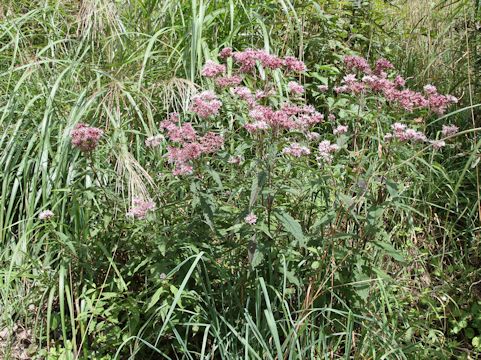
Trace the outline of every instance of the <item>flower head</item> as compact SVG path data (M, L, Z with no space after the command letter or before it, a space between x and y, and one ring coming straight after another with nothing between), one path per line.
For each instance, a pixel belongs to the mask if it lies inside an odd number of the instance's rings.
M298 83L294 81L290 81L288 84L288 88L291 93L296 94L303 94L304 92L304 87Z
M348 130L348 126L346 125L339 125L333 130L333 134L336 135L338 135L346 133Z
M248 214L244 219L245 222L250 225L254 225L255 224L257 220L257 216L253 213L252 212Z
M83 123L78 123L74 128L71 133L71 141L73 146L78 148L80 151L87 152L93 151L98 145L99 141L103 134L103 130L98 128L89 126Z
M446 145L445 141L441 140L433 140L429 142L431 143L431 144L435 150L438 150L442 148Z
M197 114L200 118L206 118L213 115L217 115L221 106L222 106L222 102L218 99L215 93L211 91L204 91L199 94L194 96L192 99L193 103L192 102L191 110Z
M333 153L339 150L339 146L336 144L331 144L329 140L325 140L320 143L319 144L318 148L319 152L318 161L322 160L328 163L331 163L333 158Z
M54 217L54 213L50 210L45 210L41 212L40 213L38 217L41 220L49 220Z
M146 217L147 213L154 210L155 208L155 203L152 201L148 201L137 197L132 200L132 206L127 213L127 217L130 217L136 219L143 219Z
M442 135L446 137L451 136L455 134L459 131L459 128L455 125L443 125L442 130Z
M289 71L296 72L302 72L306 71L306 65L300 60L292 56L287 56L285 57L284 58L284 64L285 68Z
M300 157L304 155L309 155L310 153L310 149L305 146L301 146L301 145L297 143L293 143L283 149L281 153L289 155L296 157Z
M233 52L231 47L226 47L224 48L223 48L219 54L219 57L223 59L225 59L231 57Z
M209 77L215 77L225 73L226 69L225 65L216 63L211 60L208 60L204 66L201 72L202 76Z

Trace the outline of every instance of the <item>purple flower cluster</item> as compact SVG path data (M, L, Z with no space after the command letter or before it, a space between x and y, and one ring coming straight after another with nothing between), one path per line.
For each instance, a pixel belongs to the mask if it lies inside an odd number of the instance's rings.
M173 113L167 119L161 122L161 128L165 130L170 141L178 146L167 146L168 151L167 155L169 162L174 164L174 168L173 172L174 176L191 174L193 171L192 160L198 159L203 154L209 154L217 152L223 146L224 142L223 136L210 132L203 136L199 137L191 123L186 123L179 125L176 124L179 120L178 114Z
M446 145L445 141L441 140L429 140L423 132L417 131L411 128L408 128L406 124L396 122L392 126L393 133L388 133L384 136L384 140L388 141L394 138L402 142L426 142L431 144L434 149L440 149ZM448 130L457 132L457 127L453 125L453 128L449 127ZM443 130L447 127L443 126Z
M303 86L298 83L294 81L290 81L288 84L289 93L290 92L294 94L303 94L304 92L305 91Z
M202 76L209 77L216 77L225 73L226 70L226 66L222 64L218 64L210 60L208 60L204 66L201 72Z
M300 157L304 155L308 155L311 153L309 148L305 146L303 146L298 143L293 143L283 149L282 152L283 154L290 155L296 157Z
M83 152L89 152L94 150L97 146L103 134L103 130L98 128L89 126L83 123L78 123L74 128L71 133L71 139L72 145L78 149Z
M235 86L239 85L242 81L241 77L237 75L233 75L235 76L228 76L220 77L215 80L215 82L219 87L224 88Z
M39 220L44 220L46 221L52 219L54 217L54 213L50 210L45 210L41 212L40 211L39 217L38 215Z
M255 225L257 221L257 216L253 213L252 212L248 214L244 219L245 222L250 225Z
M319 154L317 158L318 161L325 161L323 162L331 163L333 159L333 153L339 150L339 146L336 144L331 144L331 142L327 140L325 140L320 143L319 144L318 148Z
M224 48L219 55L222 59L232 57L235 64L239 66L239 71L242 73L252 73L257 63L259 63L265 68L273 70L281 68L288 72L303 72L307 69L304 63L296 58L291 56L287 56L283 58L268 53L264 50L247 49L242 51L233 52L231 48Z
M339 125L333 130L333 134L336 135L340 135L348 132L348 126L346 125Z
M363 75L359 79L355 73L351 73L345 76L342 81L342 85L334 89L336 93L348 93L357 94L369 91L381 94L387 100L398 105L405 110L410 112L416 109L427 109L438 114L443 114L449 105L457 102L457 98L453 96L439 94L435 86L429 85L424 86L424 94L408 89L404 89L405 81L401 76L397 75L394 80L390 80L386 71L394 69L394 67L387 59L381 59L377 60L374 71L372 71L366 59L358 56L345 56L344 61L347 71L358 71Z
M243 126L251 133L257 130L265 130L270 128L277 130L281 129L292 130L307 130L309 127L321 122L323 119L323 115L315 110L313 106L307 105L299 106L294 104L284 103L279 110L275 110L270 107L261 105L254 105L250 110L249 115L254 121Z
M455 125L450 124L448 125L443 125L442 130L442 135L445 137L451 136L456 134L457 132L458 134L459 128Z
M152 201L147 201L137 197L132 200L132 206L128 211L126 215L131 218L138 219L143 219L146 217L147 213L154 210L155 208L155 203Z
M214 92L208 90L202 92L199 94L194 96L192 99L191 111L195 113L201 118L208 118L206 117L217 115L221 106L222 106L222 102L218 98Z

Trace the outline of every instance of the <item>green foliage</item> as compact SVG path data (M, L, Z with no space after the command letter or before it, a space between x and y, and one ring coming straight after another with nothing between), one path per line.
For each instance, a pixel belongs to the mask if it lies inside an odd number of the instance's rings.
M474 358L481 353L479 222L479 146L476 127L479 114L478 34L479 6L469 1L438 2L426 10L419 5L420 23L409 23L415 2L313 0L139 1L6 1L0 3L0 298L0 357L12 356L28 342L12 329L19 327L31 330L29 357L41 359L293 359L368 358L377 359ZM276 93L264 103L275 107L290 98L285 88L288 81L302 81L307 93L298 103L310 103L326 116L336 114L336 122L319 124L315 129L341 147L332 164L319 167L314 156L294 160L282 154L283 147L303 137L301 131L283 135L247 136L242 126L249 120L248 108L225 92L221 94L224 105L220 116L201 121L188 110L193 96L200 89L215 89L213 82L200 75L203 64L227 45L239 50L258 47L278 56L294 55L303 60L310 71L296 77L274 71L268 83ZM345 74L342 58L355 52L373 60L383 56L391 60L414 88L431 83L462 98L457 110L440 117L425 111L403 112L379 96L358 97L333 93ZM166 156L166 141L157 149L146 149L145 139L160 132L159 122L174 110L193 123L199 134L220 130L226 139L221 152L197 160L193 177L174 177ZM383 142L383 136L394 122L404 122L436 139L443 124L455 123L463 130L439 153L428 147ZM100 146L92 154L82 154L71 146L69 132L81 121L106 130ZM133 221L125 216L135 196L154 199L158 207L143 220ZM331 134L337 124L349 125L349 134L335 137ZM55 214L51 221L39 221L38 214L49 208ZM258 217L256 225L247 225L243 219L253 211ZM261 86L260 78L245 80L252 89ZM244 159L238 167L228 163L231 155ZM319 92L318 85L329 85L329 92Z

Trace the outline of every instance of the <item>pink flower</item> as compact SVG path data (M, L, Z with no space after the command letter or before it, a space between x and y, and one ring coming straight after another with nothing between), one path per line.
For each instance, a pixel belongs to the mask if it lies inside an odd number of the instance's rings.
M310 154L310 150L308 148L297 143L293 143L286 147L282 150L282 154L292 155L292 156L296 157L300 157L304 155L308 155Z
M402 76L398 75L397 75L394 81L394 84L398 87L404 87L406 83L405 79Z
M380 74L386 70L393 69L394 69L394 67L392 63L387 60L383 58L379 59L378 59L375 64L375 73L379 75Z
M427 141L426 135L424 133L408 128L405 124L399 123L395 123L392 125L393 133L393 137L394 137L401 141L411 141L422 142Z
M274 55L269 54L266 52L262 50L258 50L257 53L257 58L261 63L263 67L268 68L273 70L281 67L284 65L284 61L278 57Z
M256 65L256 61L258 60L258 53L256 50L250 49L246 49L245 51L239 52L234 52L232 55L235 62L240 65L239 71L245 73L249 73L253 71Z
M328 163L332 162L333 157L332 153L333 153L339 150L339 146L335 144L331 144L329 140L324 140L319 144L318 148L319 152L319 156L317 158L318 162L322 160Z
M296 94L303 94L304 92L304 87L296 82L294 81L290 81L288 84L288 88L291 93Z
M366 59L358 56L347 56L344 58L344 62L348 70L358 70L367 74L371 73L371 70L369 65Z
M349 87L345 85L341 85L343 86L338 86L333 89L337 94L343 93L347 93L349 91Z
M256 224L257 220L257 216L253 213L252 212L248 214L244 219L247 224L252 225Z
M201 72L202 76L209 77L215 77L225 73L226 69L225 65L221 64L218 64L210 60L208 60L204 66Z
M424 91L428 94L430 95L438 93L437 92L437 88L434 86L430 84L428 84L424 86Z
M320 92L324 92L328 91L329 88L328 85L320 85L319 84L318 89Z
M98 145L99 141L103 134L103 130L98 128L89 126L83 123L78 123L74 128L71 133L71 137L72 145L80 150L80 151L87 152L93 151Z
M223 59L225 59L231 57L233 52L231 47L226 47L224 48L223 48L219 54L219 57Z
M127 217L130 217L136 219L144 219L149 211L153 211L155 208L155 203L151 201L147 201L140 198L134 198L132 201L132 206L127 213Z
M234 75L236 76L226 76L217 78L215 81L218 86L224 88L238 85L242 82L242 78L240 76Z
M213 153L217 152L220 148L221 149L224 143L224 140L222 136L214 133L213 132L209 132L201 138L200 139L200 143L202 150L202 152L206 154Z
M257 132L261 130L265 130L269 129L269 125L264 121L254 121L256 122L244 124L244 128L250 133L254 133Z
M336 120L336 116L334 114L330 113L328 116L328 120L330 121L334 121Z
M185 123L178 127L171 119L179 120L177 114L171 114L168 119L161 122L160 127L167 130L167 135L170 141L175 142L181 143L190 142L194 141L196 139L197 135L195 130L190 123Z
M209 91L204 91L199 94L194 96L192 99L193 102L191 108L192 111L202 118L206 118L210 116L217 115L222 104L222 103L213 92L208 90Z
M159 134L154 136L148 137L145 141L145 146L148 147L153 148L158 146L165 140L163 136Z
M298 72L302 72L306 71L306 65L301 61L292 56L287 56L285 57L284 58L284 64L285 68L289 71Z
M459 131L459 128L455 125L443 125L442 130L442 135L445 137L451 136L455 134Z
M54 213L50 210L45 210L41 212L40 213L38 217L41 220L49 220L53 218L54 217Z
M249 88L245 87L235 87L230 89L232 94L237 96L241 99L245 101L251 106L253 106L255 102L254 97L251 92Z
M336 135L338 135L346 133L348 130L348 126L346 125L339 125L333 130L333 134Z

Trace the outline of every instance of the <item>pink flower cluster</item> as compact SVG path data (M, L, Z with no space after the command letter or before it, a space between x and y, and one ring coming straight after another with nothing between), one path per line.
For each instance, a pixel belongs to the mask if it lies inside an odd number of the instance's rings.
M367 73L371 73L371 69L369 64L366 59L358 56L347 56L345 57L344 58L344 63L348 71L355 70L362 71L360 72Z
M445 137L451 136L456 134L457 132L458 134L459 128L455 125L443 125L442 130L442 135Z
M294 81L290 81L288 84L288 88L291 93L296 94L303 94L304 92L305 91L303 86L298 83Z
M385 140L388 141L394 138L400 141L405 142L411 141L412 142L427 142L431 144L434 149L440 149L446 145L445 141L441 140L429 140L425 134L421 132L408 127L404 124L396 122L392 126L393 133L387 133L384 137ZM457 126L456 129L457 132Z
M174 122L178 122L178 115L174 113L170 115L167 119L161 122L161 128L165 129L168 137L170 141L175 143L179 146L168 146L168 151L167 155L169 162L175 165L173 173L175 176L191 174L194 171L190 161L197 159L203 154L209 154L217 152L223 146L224 142L223 136L210 132L200 138L193 127L190 123L185 123L179 126Z
M357 94L368 91L376 92L382 94L389 101L395 103L402 108L410 112L416 109L428 109L438 114L443 114L449 105L457 102L457 98L453 96L439 94L435 86L429 85L424 86L424 94L408 89L402 89L405 85L405 81L401 76L397 75L394 80L390 80L385 70L395 69L394 67L387 59L380 59L376 62L374 71L372 71L366 59L356 56L346 56L343 60L348 71L356 70L363 74L362 78L358 78L356 74L352 73L345 76L342 81L342 85L335 88L335 92L340 93L350 93Z
M307 69L304 63L296 58L291 56L287 56L283 58L268 53L264 50L247 49L243 51L233 52L231 48L224 48L219 55L222 59L232 57L234 61L239 67L239 71L243 73L251 73L254 69L258 61L264 68L268 68L273 70L282 68L287 71L292 72L303 72Z
M71 141L73 146L78 148L80 151L87 152L93 151L97 146L103 134L103 130L98 128L89 126L83 123L78 123L74 128L71 133Z
M221 106L222 106L222 102L219 100L214 92L208 90L202 92L199 94L194 96L192 99L191 111L195 113L201 118L206 118L210 116L217 115Z
M407 125L400 123L397 122L392 125L393 135L393 137L401 141L423 142L427 141L427 136L423 133L407 127Z
M336 135L340 135L348 132L348 126L346 125L339 125L333 130L333 134Z
M304 155L309 155L310 153L310 149L305 146L303 146L298 143L293 143L283 149L282 152L283 154L290 155L296 157L300 157Z
M299 130L307 130L309 127L321 122L323 119L323 115L315 110L315 108L309 105L299 106L294 104L284 103L279 110L275 110L270 107L261 105L255 105L250 109L249 116L255 121L244 126L250 133L260 130L265 130L270 128L274 129Z
M339 146L336 144L331 144L331 142L327 140L323 140L318 146L319 154L317 158L318 161L323 161L329 163L331 163L333 158L333 153L339 150Z
M202 76L209 77L216 77L224 73L225 73L226 69L225 65L216 63L211 60L208 60L205 64L201 72Z
M126 215L131 218L138 219L144 219L149 211L153 211L155 208L155 203L152 201L147 201L137 197L133 199L132 204L133 205L128 211Z
M40 211L39 217L38 215L39 220L49 220L53 218L54 217L54 213L50 210L45 210L41 212Z
M244 219L245 222L250 225L255 225L257 221L257 216L253 213L252 212L248 214Z
M236 75L232 76L228 76L220 77L215 80L215 82L218 86L223 88L235 86L239 85L242 81L242 79L240 76Z

